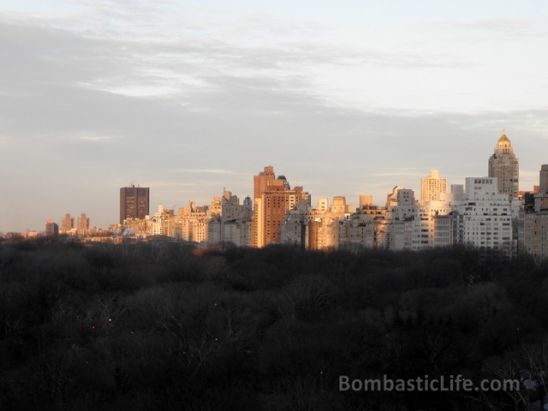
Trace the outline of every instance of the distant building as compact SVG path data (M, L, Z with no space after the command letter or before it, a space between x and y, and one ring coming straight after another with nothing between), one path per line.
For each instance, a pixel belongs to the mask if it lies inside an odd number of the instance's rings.
M414 248L417 249L431 248L436 246L436 228L439 228L439 221L437 226L436 223L436 219L441 216L447 216L451 211L451 205L449 201L432 200L425 203L420 207L419 214L420 226L417 228L419 229L418 238L415 244Z
M341 243L341 233L340 226L345 218L349 216L352 211L351 207L347 204L344 196L333 196L330 207L328 198L323 198L318 201L318 207L309 211L306 216L308 232L306 234L306 240L308 248L315 250L325 250L338 248Z
M74 218L72 218L70 213L66 213L63 217L61 223L60 232L64 234L68 234L71 233L74 227Z
M499 250L509 255L513 253L515 249L513 230L512 204L508 194L499 194L497 179L489 177L467 177L466 184L465 200L454 204L454 209L459 219L458 223L459 237L463 244L473 246L479 249L490 249Z
M284 244L296 245L305 248L309 247L309 234L310 206L305 202L301 202L293 209L288 211L285 216L280 229L281 242Z
M284 176L275 177L273 166L264 167L264 171L254 177L254 202L252 232L252 245L256 247L263 247L273 243L281 243L281 226L287 212L293 209L303 201L310 204L310 195L300 187L291 188L289 183Z
M263 246L262 241L264 234L264 219L262 213L262 205L263 201L262 197L267 188L270 183L275 180L275 175L273 166L266 166L263 171L253 177L254 190L253 199L253 213L251 237L251 245L255 247L259 247ZM261 212L258 211L260 207Z
M460 201L464 200L464 195L465 197L464 190L464 185L460 184L452 184L451 187L451 200L454 201Z
M525 197L525 208L524 206L522 241L524 251L536 257L543 258L548 257L548 165L542 165L539 175L540 183L538 193L536 194L531 193ZM533 200L533 206L531 206L531 196Z
M89 234L90 226L90 220L88 216L84 213L83 213L78 217L77 222L77 226L76 228L78 236L86 236Z
M45 229L45 235L48 236L52 237L60 235L59 234L59 228L58 224L57 224L50 219L46 222Z
M498 140L493 154L489 159L488 176L497 178L497 186L499 194L506 194L509 199L517 199L519 187L519 163L518 159L514 153L511 142L507 135L504 132Z
M461 243L460 239L458 236L459 232L458 227L458 215L455 211L448 214L442 215L436 215L433 220L434 222L434 230L433 247L449 247Z
M548 164L545 164L541 166L540 174L539 178L540 182L537 193L541 195L548 195Z
M331 212L338 215L342 216L343 215L352 212L351 207L347 204L346 199L344 196L334 196L333 199L331 207Z
M199 243L207 243L210 235L209 226L212 216L209 211L209 206L198 206L195 202L191 201L187 207L181 208L180 207L178 216L179 234L181 239L187 241Z
M358 210L339 221L339 241L341 247L351 247L380 248L386 248L387 231L386 218L386 208L377 207L377 206L363 204Z
M174 211L170 209L165 208L163 205L159 205L157 211L153 216L149 217L150 223L151 223L150 232L151 235L175 237L175 222Z
M438 201L442 199L442 194L445 194L447 191L447 179L440 176L438 170L431 170L429 174L421 179L421 196L420 203L423 204L430 201Z
M320 198L318 201L317 209L318 211L323 212L328 211L329 207L329 202L328 198Z
M145 238L149 236L153 231L152 225L153 223L152 219L148 216L144 219L125 219L120 228L122 237L128 237Z
M149 197L150 191L148 187L135 187L134 185L130 187L122 187L120 190L120 224L123 224L124 220L129 219L144 219L150 212L150 204Z
M537 212L524 214L524 250L535 257L544 258L548 257L548 210Z
M359 206L360 208L369 207L373 205L373 196L371 195L364 194L360 194L359 199Z
M313 250L326 250L338 248L340 244L339 235L339 227L340 217L329 211L325 212L313 211L309 223L309 229L308 240L309 248Z
M420 248L420 229L419 208L414 195L414 191L396 186L391 193L387 195L386 210L386 233L387 231L386 240L387 248L393 250L412 249L416 249Z
M250 240L252 213L251 199L248 196L241 205L237 196L228 191L224 191L222 197L215 197L211 205L211 218L209 222L208 233L208 244L225 243L230 243L239 246L250 246ZM217 207L217 199L220 199L220 208Z

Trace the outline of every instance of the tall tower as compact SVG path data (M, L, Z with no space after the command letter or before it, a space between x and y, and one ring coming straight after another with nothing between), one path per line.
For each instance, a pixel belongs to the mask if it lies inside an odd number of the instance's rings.
M66 234L71 232L71 231L74 227L74 218L72 218L70 213L66 213L62 219L61 222L60 232Z
M547 195L548 193L548 164L543 164L541 167L540 173L540 177L539 194L543 195Z
M83 213L78 217L77 222L77 232L79 236L86 236L89 232L90 224L90 220L86 213Z
M261 247L264 245L262 239L264 236L264 225L263 216L264 212L262 196L266 190L269 183L275 180L275 175L273 166L266 166L263 171L256 175L254 177L253 213L251 231L251 245L254 247Z
M140 219L144 219L149 213L149 195L150 189L147 187L136 187L133 185L130 187L122 187L120 190L120 224L122 224L124 220L129 218Z
M431 170L429 175L426 176L421 179L421 204L424 204L429 201L437 201L441 200L441 194L446 193L447 191L447 179L443 177L440 177L438 170Z
M503 133L498 140L493 154L489 160L489 169L488 171L489 177L497 177L497 186L499 193L508 195L510 200L517 199L519 187L519 163L518 159L514 153L511 142L507 135L503 131Z
M281 236L281 226L285 216L288 211L294 209L302 200L310 202L310 197L308 193L304 192L302 187L291 188L287 180L284 176L275 177L274 171L272 166L264 167L264 171L254 177L254 203L252 227L252 246L257 247L263 247L269 244L280 242Z

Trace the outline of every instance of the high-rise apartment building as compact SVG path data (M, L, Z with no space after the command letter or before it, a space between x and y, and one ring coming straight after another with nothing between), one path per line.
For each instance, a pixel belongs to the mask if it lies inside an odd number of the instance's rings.
M254 199L260 198L270 183L276 179L273 166L266 166L263 171L258 174L254 176Z
M535 257L544 258L548 257L548 165L542 165L540 172L540 181L538 193L532 195L534 199L534 207L526 207L523 217L523 229L521 237L523 238L522 244L525 251Z
M54 236L58 236L59 232L59 228L58 224L57 224L50 219L47 220L45 227L45 235L53 237Z
M308 233L307 238L309 249L318 250L334 249L340 247L340 226L344 218L350 214L350 207L346 202L345 196L333 196L330 207L328 199L320 199L317 209L310 210L308 222Z
M436 217L448 215L451 211L450 201L432 200L421 205L419 212L420 227L418 227L420 231L418 240L415 244L415 249L420 249L435 247L436 227Z
M414 191L396 186L391 193L387 195L386 210L386 218L387 230L386 243L388 248L393 250L412 249L419 249L420 227L419 208L414 195Z
M123 224L125 219L143 219L150 213L149 206L150 206L149 197L150 191L148 187L136 187L133 185L130 187L122 187L120 190L120 224Z
M74 227L74 218L72 218L70 213L66 213L63 217L61 223L60 232L64 234L67 234L71 232Z
M497 186L499 194L506 194L510 200L518 198L519 182L519 163L518 159L514 153L511 142L507 135L503 133L496 143L495 150L489 160L488 176L497 178Z
M480 249L495 249L510 254L514 251L511 202L507 194L499 194L498 189L497 179L488 177L466 177L465 200L454 205L458 221L459 237L464 244L473 246Z
M180 209L178 215L180 235L180 238L184 240L199 243L204 243L208 242L209 234L209 225L212 218L212 215L209 210L209 206L199 206L191 200L188 206Z
M237 196L228 191L224 191L222 197L217 197L212 201L210 208L211 218L209 222L208 244L213 245L217 243L231 243L237 246L249 246L250 237L252 214L251 198L246 198L242 204ZM220 199L220 209L217 208L217 199Z
M287 211L294 209L301 201L306 201L310 205L310 197L308 193L304 191L302 187L291 188L287 180L284 176L275 177L273 166L264 167L264 171L254 177L254 203L252 233L252 245L256 247L263 247L272 243L279 243L281 239L281 226Z
M254 186L253 203L253 214L251 230L251 245L254 247L259 247L263 246L259 243L259 239L263 236L262 230L264 222L263 221L262 210L259 214L259 207L262 207L262 196L266 189L269 183L275 180L275 175L273 166L266 166L263 171L253 177Z
M442 199L442 194L445 194L447 191L447 179L440 176L438 170L431 170L429 174L421 179L421 204L424 204L429 201L438 201Z
M348 248L356 247L375 248L386 248L386 209L372 205L361 204L359 208L352 214L340 221L338 229L340 246Z
M78 217L77 222L77 234L80 236L86 236L89 232L90 224L90 220L88 216L84 213L83 213Z
M303 248L309 247L309 240L308 242L310 217L311 210L309 205L305 202L301 202L293 209L288 211L285 216L280 229L281 242L284 244L289 244L302 247Z

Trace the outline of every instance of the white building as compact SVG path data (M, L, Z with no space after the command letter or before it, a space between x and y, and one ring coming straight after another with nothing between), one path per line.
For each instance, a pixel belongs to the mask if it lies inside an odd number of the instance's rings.
M435 220L437 216L441 216L448 215L451 211L451 202L444 200L436 200L434 201L428 201L421 206L419 210L419 217L420 223L418 237L418 243L416 243L414 249L422 249L435 247L435 233L436 227ZM446 195L441 197L447 197Z
M458 222L459 237L464 244L473 246L480 249L489 249L500 250L508 254L512 253L515 246L513 237L512 216L512 206L508 194L498 194L497 179L493 177L466 177L465 200L454 203L454 208Z

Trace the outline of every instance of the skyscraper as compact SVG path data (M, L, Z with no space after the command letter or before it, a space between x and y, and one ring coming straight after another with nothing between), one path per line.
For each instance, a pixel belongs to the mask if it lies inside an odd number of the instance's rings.
M150 189L147 187L136 187L133 185L130 187L122 187L120 190L120 224L122 224L125 219L134 218L142 219L149 214L149 193Z
M74 227L74 218L72 218L70 213L66 213L62 219L61 223L60 232L66 234L71 232L71 231Z
M437 201L441 200L441 194L447 193L447 179L443 177L440 177L438 170L431 170L429 174L421 179L421 204L431 201Z
M45 227L45 235L48 236L58 236L59 232L59 228L58 224L57 224L50 219L47 220Z
M254 177L254 199L260 198L266 189L268 184L275 179L275 175L273 166L266 166L263 171L258 174Z
M80 236L85 236L89 233L90 221L89 217L84 213L83 213L78 217L77 222L77 234Z
M262 196L269 182L275 180L275 176L273 166L266 166L263 171L253 177L254 184L253 205L253 215L251 229L251 245L255 247L262 247L259 243L259 237L262 237L262 229L263 225L262 216L258 209L262 207Z
M256 247L263 247L269 244L280 242L281 229L281 225L287 211L291 210L303 200L310 202L310 197L308 193L304 192L302 187L291 188L287 180L284 176L275 177L273 166L266 166L263 171L254 177L254 205L252 225L252 245Z
M489 160L489 166L488 173L489 177L497 177L497 187L499 193L508 195L509 199L517 199L519 187L519 163L518 159L514 153L511 142L505 133L503 133L497 142L494 153Z

